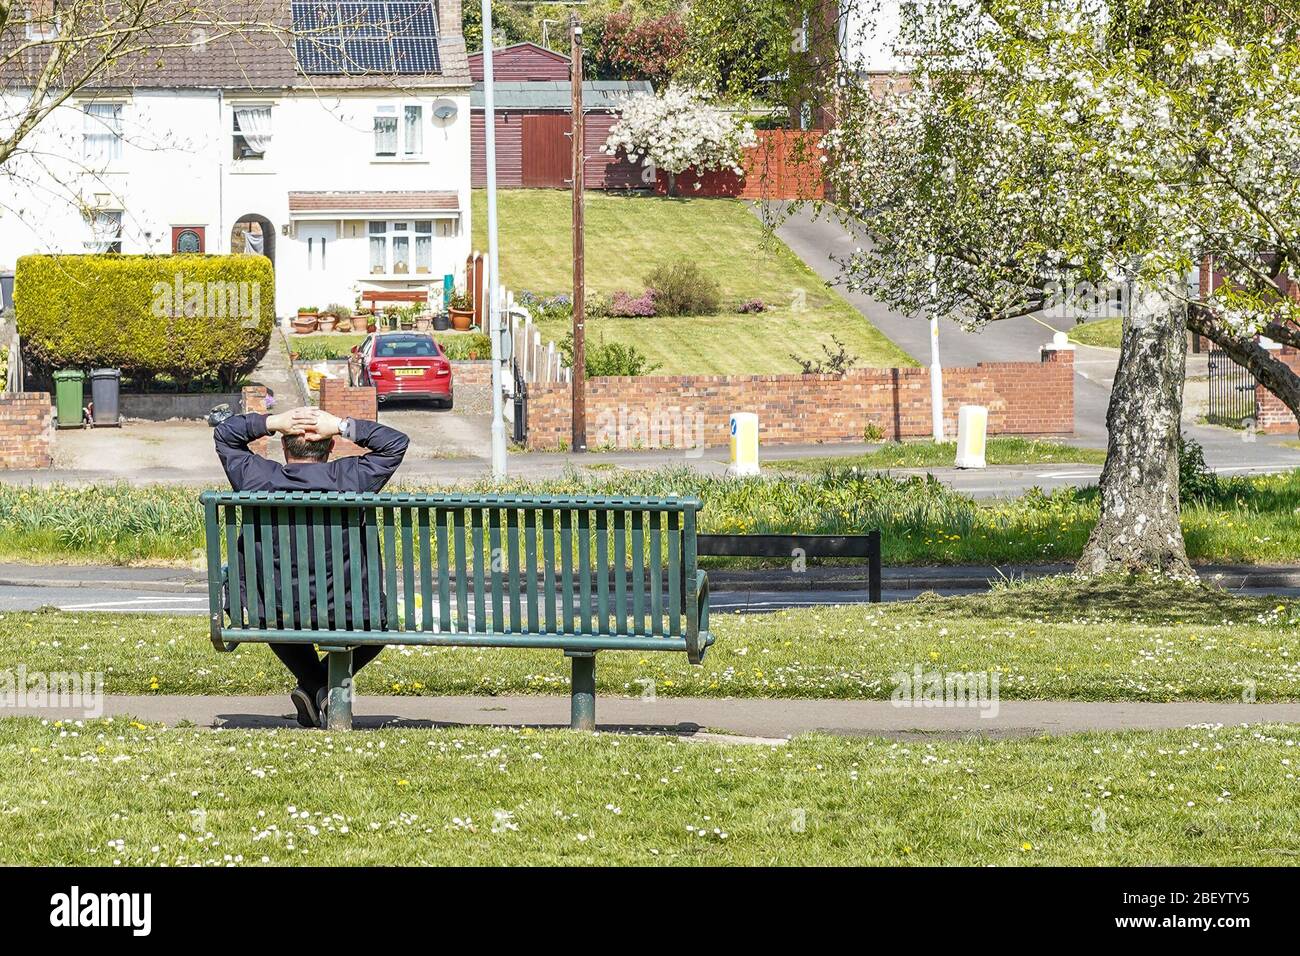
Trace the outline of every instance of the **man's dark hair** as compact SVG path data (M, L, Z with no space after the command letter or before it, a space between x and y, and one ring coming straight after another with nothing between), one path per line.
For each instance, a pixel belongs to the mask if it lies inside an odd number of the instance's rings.
M283 448L287 458L317 462L326 462L333 447L333 438L310 440L301 435L282 435L282 442Z

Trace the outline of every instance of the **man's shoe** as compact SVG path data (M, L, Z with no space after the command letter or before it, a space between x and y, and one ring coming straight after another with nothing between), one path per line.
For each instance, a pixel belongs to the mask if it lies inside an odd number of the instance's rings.
M315 701L318 723L315 725L324 730L327 725L328 695L329 691L328 687L322 687L317 693L315 697Z
M317 701L314 697L300 686L296 686L291 692L290 697L295 707L297 720L300 726L312 728L323 726L320 712Z

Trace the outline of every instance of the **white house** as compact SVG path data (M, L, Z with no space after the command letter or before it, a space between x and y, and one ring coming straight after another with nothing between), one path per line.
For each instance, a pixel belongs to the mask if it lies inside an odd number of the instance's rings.
M280 22L293 25L293 34L246 33L170 50L76 93L39 125L0 173L0 267L30 252L261 253L275 266L277 311L283 316L304 305L353 304L360 290L441 289L447 273L462 285L470 241L470 80L461 28L461 0L381 0L362 5L331 0L270 0ZM0 117L10 116L30 95L14 75L1 78Z

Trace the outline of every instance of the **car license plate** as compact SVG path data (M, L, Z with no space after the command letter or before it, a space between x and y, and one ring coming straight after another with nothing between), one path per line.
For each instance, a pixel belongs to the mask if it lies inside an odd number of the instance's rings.
M422 375L424 371L422 368L414 367L408 367L406 368L396 368L393 373L397 376L417 376Z

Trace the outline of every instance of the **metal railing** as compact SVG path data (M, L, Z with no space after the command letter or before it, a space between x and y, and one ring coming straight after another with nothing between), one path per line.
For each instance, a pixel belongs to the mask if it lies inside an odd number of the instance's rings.
M1212 423L1236 427L1243 427L1257 419L1256 382L1251 372L1234 361L1223 350L1213 349L1208 352L1208 408L1207 419Z

